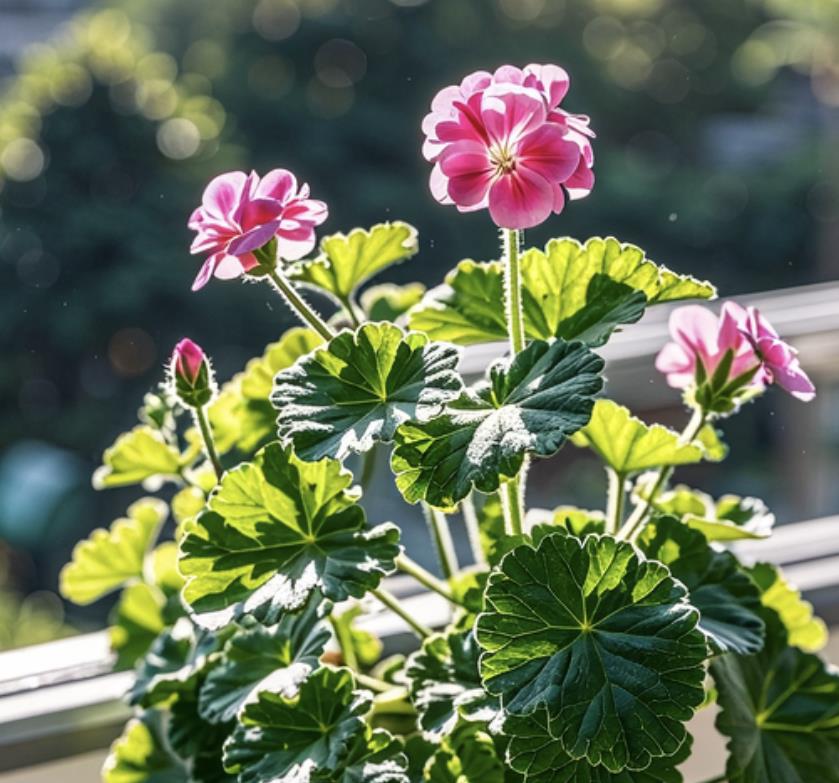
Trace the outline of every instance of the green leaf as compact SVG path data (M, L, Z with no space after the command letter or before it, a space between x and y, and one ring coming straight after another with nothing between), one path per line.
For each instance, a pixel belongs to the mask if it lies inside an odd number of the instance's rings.
M103 453L103 464L93 473L93 486L97 489L143 484L149 491L155 491L165 480L177 480L180 467L180 455L176 448L169 444L160 432L146 425L140 425L122 435Z
M144 656L159 634L163 631L167 624L164 614L167 603L166 598L160 590L145 583L137 583L128 586L124 589L116 606L109 631L110 648L117 654L116 668L123 669L132 667L138 659Z
M316 288L330 295L339 302L346 302L362 284L387 267L406 260L418 252L417 230L405 222L395 221L378 224L367 230L356 228L347 235L338 233L322 238L320 245L321 253L314 261L301 261L291 269L291 276L296 281Z
M172 749L183 759L188 760L190 771L190 783L235 783L235 777L226 773L222 762L223 744L233 730L233 724L212 725L201 719L198 712L198 702L196 688L180 693L170 709L167 730L167 738Z
M647 557L661 562L668 566L673 577L678 579L688 588L690 601L700 612L699 628L706 636L714 651L718 653L730 652L749 654L758 652L763 645L764 626L760 616L760 592L747 574L740 569L738 561L731 553L712 549L703 534L686 526L674 517L662 517L650 522L642 532L638 544Z
M572 758L549 732L547 710L540 709L528 716L506 716L503 725L503 733L510 739L507 751L507 759L512 769L523 774L526 783L682 783L683 778L677 767L689 758L692 741L689 734L674 755L653 758L648 766L640 771L624 770L614 774L602 766L593 767L584 759Z
M400 285L387 283L373 286L364 291L360 298L360 304L370 321L386 321L397 322L407 311L421 300L426 290L424 285L420 283L411 283Z
M186 769L166 748L155 713L151 713L129 721L122 735L113 743L103 768L102 777L104 783L189 783L190 779Z
M226 643L219 662L207 676L201 688L199 700L201 716L206 720L215 723L233 720L245 705L255 700L260 692L268 690L290 698L296 694L300 685L318 665L319 660L330 637L330 632L322 617L324 606L318 601L311 599L300 613L285 613L278 623L271 627L257 626L238 630Z
M501 695L506 713L525 716L544 706L550 714L550 730L568 754L616 772L626 767L645 769L653 758L675 754L686 736L684 723L702 701L706 647L703 635L696 628L699 613L686 601L686 590L662 564L642 559L632 545L609 537L588 536L583 542L564 533L544 537L536 549L524 544L508 554L490 578L485 596L488 609L476 621L477 638L484 651L479 665L486 690Z
M433 783L504 783L505 777L504 765L498 757L492 737L480 728L479 724L460 724L452 735L446 738L427 763L424 770L424 780Z
M585 425L590 417L595 395L602 387L603 360L580 343L534 341L512 359L499 360L489 368L486 379L447 405L443 414L427 422L402 424L397 431L391 462L398 487L408 502L426 501L436 507L451 509L474 488L486 493L497 490L503 477L514 477L518 472L526 454L544 457L553 455L569 436Z
M426 739L437 742L452 732L460 721L488 723L494 718L499 707L498 698L484 692L478 669L479 648L473 632L469 630L432 636L424 641L421 648L409 657L406 668L406 675L409 681L411 698L419 717L419 725Z
M582 509L574 506L561 505L549 510L536 508L528 510L525 522L526 529L531 530L539 526L544 531L556 532L557 528L564 530L579 538L583 538L590 533L600 534L605 532L606 517L602 511Z
M325 778L340 782L343 769L357 738L364 734L366 725L363 717L370 707L370 693L354 690L354 680L349 670L321 668L310 676L302 685L297 696L291 699L269 692L260 693L256 702L246 705L240 717L240 722L225 745L224 762L227 770L238 774L239 783L297 783L311 779Z
M617 325L636 322L648 305L689 298L713 298L717 292L710 284L677 274L648 260L640 249L612 238L591 238L583 246L574 239L551 239L544 250L531 249L521 255L522 295L526 334L529 339L577 339L592 345L602 345ZM433 340L444 340L464 345L506 339L506 327L503 308L503 266L500 262L480 263L465 259L446 279L443 285L431 290L409 315L410 328L426 332Z
M789 645L783 624L773 611L763 609L768 636L764 648L759 654L751 656L726 655L711 663L711 672L718 690L718 703L721 709L716 722L717 729L729 739L726 780L735 783L839 783L839 676L817 657Z
M391 441L397 425L405 421L428 418L438 412L443 404L455 398L464 386L457 370L460 352L455 346L429 342L425 335L405 332L393 324L364 324L355 332L344 331L331 340L328 344L277 375L271 400L278 413L279 436L294 444L296 452L302 459L313 460L328 456L343 460L348 454L369 451L377 441Z
M762 604L777 613L787 632L790 644L810 653L818 652L828 643L828 632L825 623L813 614L813 606L802 598L801 593L786 580L778 568L768 563L758 563L748 570L749 575L760 590Z
M704 460L711 462L721 462L727 457L729 450L728 446L722 439L722 432L718 430L711 424L706 424L699 431L694 442L701 444L704 450Z
M179 525L187 520L196 516L204 507L206 497L204 492L199 487L189 486L178 491L172 498L170 502L173 517Z
M625 476L658 467L699 463L704 455L704 449L700 445L681 442L679 434L659 424L648 425L632 415L628 409L608 399L598 399L595 404L589 423L571 438L571 442L578 447L587 447L596 452L603 462L620 475Z
M291 367L299 358L308 354L323 343L323 339L312 330L295 326L282 335L280 340L267 346L262 356L249 361L241 377L241 393L246 400L266 402L271 394L276 373Z
M164 502L154 498L144 498L134 503L128 508L126 517L117 519L108 530L102 529L94 530L88 538L78 543L73 550L71 562L64 566L59 577L61 594L69 600L82 605L88 604L142 576L145 557L168 513L168 508Z
M357 493L349 489L353 477L336 461L328 459L307 463L294 456L290 448L274 443L263 448L252 461L227 472L208 502L209 509L188 525L181 543L180 568L187 580L182 595L195 612L215 612L201 621L212 625L223 624L238 613L264 610L270 615L299 608L314 589L320 589L328 599L338 602L350 596L359 597L379 584L382 577L394 569L393 560L398 553L399 530L389 523L368 529Z
M656 497L653 506L658 512L679 517L683 523L703 533L709 541L729 541L745 539L762 539L770 535L775 519L762 501L756 498L725 495L715 502L711 496L683 485L677 485L673 489L662 492ZM646 498L655 479L651 476L641 476L633 489L636 496Z
M180 618L171 629L164 631L153 644L137 671L137 677L129 692L128 699L130 704L148 707L162 703L179 693L193 688L197 680L209 663L209 656L219 648L219 641L214 635L202 629L197 629L188 618Z
M356 625L355 620L364 614L364 608L357 603L339 614L332 613L331 618L334 629L341 642L342 651L348 644L357 663L363 666L371 666L379 660L383 649L383 642L373 633Z
M337 778L338 783L409 783L408 766L408 759L403 750L402 742L384 729L372 729L368 727L363 734L357 736L344 763L344 767L339 778Z

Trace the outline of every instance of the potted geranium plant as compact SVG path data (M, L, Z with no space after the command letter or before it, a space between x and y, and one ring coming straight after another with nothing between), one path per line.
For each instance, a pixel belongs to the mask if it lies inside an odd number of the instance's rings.
M503 240L500 261L462 261L438 288L380 285L357 292L374 274L417 253L417 231L399 221L327 236L311 257L327 208L287 171L224 174L211 181L189 223L204 262L193 287L198 290L213 278L264 280L302 321L218 389L207 354L189 339L176 345L166 381L145 399L138 425L108 448L93 481L98 488L142 484L148 491L175 486L168 502L145 496L112 525L79 544L61 578L64 596L83 604L121 588L111 636L121 663L139 662L129 701L138 709L104 765L106 781L377 781L667 782L682 780L677 767L692 753L686 721L715 699L720 708L717 726L730 742L725 780L758 783L839 781L839 677L812 653L824 643L825 628L774 566L743 566L725 546L731 540L768 537L773 518L759 500L729 496L717 500L670 480L677 466L724 458L727 450L716 424L774 384L807 401L815 392L792 350L757 311L727 301L719 315L699 304L676 308L671 317L672 342L662 347L656 365L684 395L688 421L683 432L645 423L604 395L604 362L595 350L657 303L715 298L713 285L654 264L639 248L613 239L552 239L545 248L524 248L521 234L592 190L593 152L588 119L560 108L570 81L561 67L529 65L476 73L438 93L423 126L433 196L462 210L487 209ZM369 475L364 461L376 444L387 444L395 484L407 502L425 507L443 576L431 574L402 550L398 525L368 519L358 502ZM528 462L553 455L565 442L594 451L606 469L603 509L526 507ZM402 618L418 639L411 655L380 660L376 641L352 624L373 599ZM431 629L387 590L383 580L400 570L451 605L450 625ZM463 345L506 340L510 348L470 387L457 371ZM461 511L475 560L462 569L452 553L447 514ZM336 303L326 321L305 300L312 287ZM169 513L176 522L174 540L159 540Z

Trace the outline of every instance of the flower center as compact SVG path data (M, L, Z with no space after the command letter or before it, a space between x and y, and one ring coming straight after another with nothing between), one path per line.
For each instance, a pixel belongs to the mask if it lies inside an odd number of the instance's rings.
M516 168L516 161L514 153L507 146L495 146L490 151L490 158L495 168L496 177L512 173Z

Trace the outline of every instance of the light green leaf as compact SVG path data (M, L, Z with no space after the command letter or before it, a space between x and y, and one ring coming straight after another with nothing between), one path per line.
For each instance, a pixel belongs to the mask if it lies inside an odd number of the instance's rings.
M722 439L722 432L714 427L712 424L706 424L700 430L694 442L701 444L704 450L704 460L711 462L721 462L726 458L729 452L729 447Z
M729 541L745 539L762 539L770 535L775 519L762 501L756 498L725 495L715 502L711 496L683 485L676 485L673 489L662 492L656 497L653 506L656 511L678 517L685 524L703 533L709 541ZM647 498L655 476L643 476L638 479L634 492L637 497Z
M686 601L686 590L661 563L644 560L631 544L593 535L582 541L564 533L545 536L536 549L524 544L508 554L490 578L485 595L487 610L478 617L475 633L484 652L479 663L486 690L501 695L506 713L526 716L545 706L550 716L550 730L568 754L616 772L626 767L644 769L656 757L674 755L686 737L685 723L703 699L705 640L696 627L699 613Z
M626 476L657 467L699 463L704 455L704 450L700 445L681 442L679 434L659 424L648 425L638 418L633 416L627 408L607 399L598 399L595 404L590 421L584 428L572 436L571 441L575 446L591 448L611 468L620 475Z
M404 261L418 252L417 230L403 221L378 224L367 230L356 228L347 235L338 233L322 238L320 245L321 254L314 261L301 261L292 268L291 275L296 282L315 287L329 294L339 302L346 302L364 282L390 265Z
M190 779L186 769L166 748L155 713L151 713L129 721L123 733L112 745L102 771L103 783L189 783Z
M443 414L427 422L402 424L397 431L391 462L398 487L408 502L426 501L436 507L451 509L474 488L484 492L495 491L504 477L514 477L518 472L526 454L544 457L553 455L569 436L585 425L590 417L595 395L602 387L603 360L580 343L534 341L512 359L499 360L489 368L486 379L447 405Z
M773 611L763 609L768 635L764 649L755 656L724 655L711 664L711 672L718 690L718 703L721 709L716 724L718 730L729 738L726 780L732 783L839 783L839 675L815 656L789 645L783 624Z
M550 240L545 250L531 249L521 255L522 294L526 334L529 339L577 339L592 345L602 345L616 326L637 321L648 305L689 298L712 298L717 294L711 284L677 274L648 260L640 249L612 238L591 238L583 245L572 238ZM503 267L500 262L478 263L467 259L448 275L444 284L430 291L409 314L410 328L427 332L431 338L465 345L506 339L506 327L503 308Z
M198 677L209 664L209 656L219 648L219 640L209 632L195 627L189 619L181 617L172 628L163 632L152 645L137 671L137 677L129 692L129 704L150 707L165 702L173 696L194 687Z
M187 520L196 516L204 507L206 497L204 492L199 487L189 486L178 491L172 498L170 503L174 519L179 525Z
M787 632L790 644L798 647L806 652L814 653L824 648L828 640L828 632L825 623L813 614L813 606L802 598L800 591L788 582L778 568L768 563L758 563L748 570L749 575L760 590L762 604L777 613Z
M760 604L760 592L747 574L741 570L736 559L731 553L712 549L703 534L686 526L674 517L662 517L650 522L642 532L638 544L647 557L661 562L668 566L672 575L688 587L690 603L701 612L698 628L704 633L716 653L735 652L741 654L752 654L759 651L763 645L764 625L759 616Z
M312 330L299 327L294 327L286 332L279 341L269 344L266 348L262 356L249 361L241 377L241 390L245 400L267 402L271 394L276 373L293 365L299 358L308 354L323 343L323 339Z
M393 323L364 324L355 332L344 331L331 340L328 344L277 375L271 401L278 410L279 437L293 443L297 454L303 459L313 460L328 456L343 460L348 454L369 451L377 441L390 441L398 425L406 421L426 419L438 412L443 404L455 398L464 386L457 370L460 352L455 346L429 342L425 335L405 332Z
M358 737L364 735L366 726L363 716L370 709L370 697L368 692L354 691L353 675L346 669L321 668L310 676L302 685L297 696L290 699L282 695L262 691L256 701L245 706L238 725L225 746L224 761L227 770L238 774L239 783L298 783L312 779L342 780L342 772Z
M160 432L146 425L140 425L122 435L103 453L103 464L93 473L93 486L97 489L143 484L149 491L155 491L165 480L177 480L180 466L180 453L168 443Z
M364 608L357 603L339 614L333 612L331 616L332 624L336 634L339 638L342 650L349 646L351 650L350 655L354 655L357 663L363 666L371 666L379 660L383 649L383 643L375 634L363 628L358 627L355 620L364 614Z
M370 321L386 321L397 322L407 311L421 300L426 290L424 285L420 283L411 283L400 285L387 283L369 287L360 296L360 304Z
M522 774L526 783L682 783L683 779L677 767L689 757L692 741L689 734L673 756L653 758L645 769L638 771L625 769L614 774L602 766L592 767L587 760L572 758L549 732L547 710L540 709L528 716L507 716L503 725L503 734L510 738L507 751L507 758L512 769Z
M154 498L144 498L132 504L127 511L127 516L116 520L108 530L100 529L94 530L88 538L78 543L74 548L71 562L64 566L59 577L61 595L75 603L85 605L90 603L134 580L142 578L145 555L153 543L168 512L166 503Z
M446 737L425 766L423 779L431 783L504 783L505 777L504 765L498 757L492 737L480 728L480 724L466 723L460 725L451 736Z
M533 532L538 525L543 531L555 531L561 529L579 538L583 538L590 533L600 534L605 532L606 515L601 511L582 509L574 506L560 505L551 510L534 508L528 510L525 520L525 529Z
M488 723L495 717L499 707L498 698L484 692L478 669L479 648L473 632L469 630L436 635L424 641L421 648L409 657L406 668L406 675L409 680L411 699L418 713L420 726L426 739L435 742L452 733L460 721Z
M208 501L209 509L189 524L181 545L180 570L188 580L182 594L195 612L217 613L200 619L209 625L224 624L239 612L265 611L268 625L279 611L299 609L313 590L320 589L328 599L338 602L350 596L359 597L379 584L382 577L394 569L393 560L398 553L398 529L389 523L368 529L363 510L357 503L358 493L349 489L353 478L337 461L326 459L316 462L302 462L287 448L273 442L258 452L253 461L228 471Z
M201 716L206 720L215 723L233 720L245 705L255 700L259 693L266 690L291 698L296 694L301 682L315 669L330 637L330 632L323 619L324 605L319 601L311 599L300 613L285 613L277 624L268 628L260 626L240 629L226 643L220 659L201 686L199 701Z
M167 600L163 593L156 587L140 582L128 586L123 590L111 620L112 624L109 630L109 639L111 648L117 655L116 668L123 669L132 667L140 657L144 656L157 637L167 625L165 614Z

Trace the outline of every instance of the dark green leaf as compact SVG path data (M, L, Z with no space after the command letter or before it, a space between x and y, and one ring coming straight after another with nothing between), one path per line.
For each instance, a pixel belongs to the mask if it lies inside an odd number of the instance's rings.
M700 611L699 629L704 633L715 652L732 652L747 654L758 652L763 644L764 625L759 616L760 604L760 592L747 574L741 570L736 559L731 553L712 549L703 534L686 526L675 517L662 517L650 522L639 537L638 545L647 556L668 566L672 575L685 584L689 591L690 603Z
M535 341L511 360L500 360L488 369L488 378L447 405L443 414L425 423L405 423L398 429L391 463L399 489L409 503L424 500L436 507L452 508L474 488L484 492L497 490L503 477L514 477L518 472L526 454L544 457L553 455L569 436L585 425L590 417L595 395L602 387L603 360L579 343L558 342Z
M410 683L411 699L418 713L420 726L426 739L437 742L452 732L460 720L487 723L494 718L499 706L497 697L487 694L482 686L478 669L479 647L472 631L462 631L432 636L423 642L421 649L409 657L405 673Z
M191 772L190 783L233 783L235 778L224 770L222 759L223 744L234 728L232 723L213 725L201 719L198 709L197 686L189 690L180 692L170 709L167 727L167 735L170 747L188 763Z
M398 424L415 419L426 419L438 412L444 403L456 398L463 386L457 367L460 353L456 346L429 342L425 335L405 332L393 323L364 324L355 332L343 331L326 345L277 375L271 401L278 411L279 436L294 444L296 452L302 459L315 460L327 456L343 460L348 454L368 451L379 441L390 441Z
M427 763L424 772L424 779L430 783L504 783L505 777L504 765L498 757L493 739L476 724L465 723L459 726L451 736L445 738L441 745Z
M602 766L592 767L587 760L573 758L566 753L561 744L549 732L547 710L541 709L528 716L508 716L503 723L503 733L510 738L507 753L508 761L513 769L523 774L526 783L682 783L683 778L677 767L689 757L692 740L689 734L673 756L654 758L644 770L636 771L627 769L614 773Z
M509 553L491 576L486 591L487 611L477 619L477 638L484 651L479 665L486 689L502 696L505 712L525 716L544 706L549 710L552 732L569 755L618 771L625 767L644 768L656 757L674 754L686 737L685 723L702 700L706 647L703 635L696 628L698 613L686 601L686 590L662 564L642 559L632 545L607 537L588 536L584 542L564 533L546 536L536 549L524 544Z
M725 655L711 663L711 672L718 689L718 703L721 709L716 725L719 731L728 738L729 757L726 771L728 783L839 783L839 676L817 657L789 645L785 628L774 611L763 609L767 632L766 644L759 654L751 656Z
M529 339L578 339L592 345L602 344L617 325L636 322L648 305L688 298L714 298L716 291L709 283L678 275L647 260L640 248L611 239L591 238L583 245L572 239L552 239L544 251L530 249L521 255L522 294L526 334ZM506 326L503 308L503 266L499 261L481 264L466 259L447 277L445 284L431 290L409 315L411 328L427 332L431 338L465 345L506 339Z
M403 750L402 742L385 730L367 728L364 733L357 736L342 769L339 777L317 774L315 779L331 783L335 782L340 783L409 783L408 766L408 759Z
M349 490L353 478L337 461L326 459L316 462L303 462L293 455L290 448L273 443L261 450L252 461L227 472L208 502L210 508L189 524L181 545L180 568L187 580L183 595L195 612L214 612L201 620L211 625L223 624L240 612L266 611L264 622L270 624L272 615L299 608L313 590L320 589L329 600L340 601L350 596L360 597L394 568L393 560L399 552L398 529L390 523L367 529L363 510L357 503L358 493Z
M239 630L226 643L219 661L201 687L199 700L201 716L208 721L215 723L233 720L244 705L253 701L261 691L268 690L290 698L295 695L300 685L318 665L319 660L331 635L322 617L324 608L314 595L300 613L285 613L276 625L269 627L256 626Z
M146 554L156 538L168 512L166 504L155 498L144 498L132 504L127 511L127 516L116 520L108 530L100 529L94 530L87 539L80 542L74 548L71 562L62 569L60 576L60 591L65 598L78 604L88 604L134 580L141 579Z

